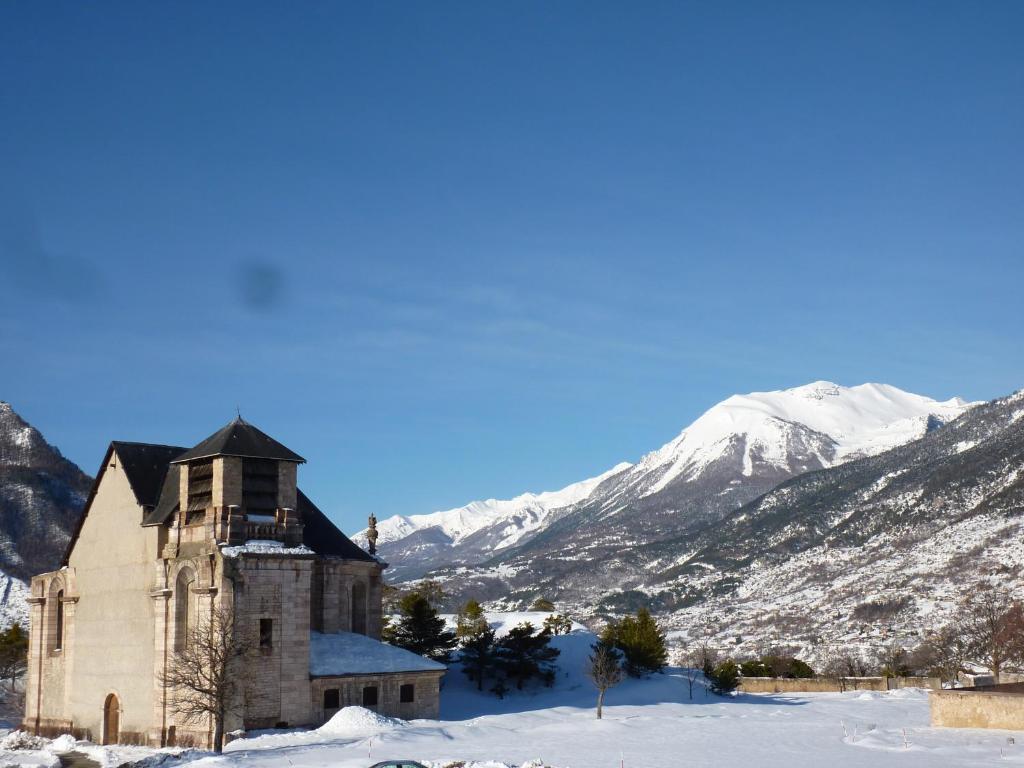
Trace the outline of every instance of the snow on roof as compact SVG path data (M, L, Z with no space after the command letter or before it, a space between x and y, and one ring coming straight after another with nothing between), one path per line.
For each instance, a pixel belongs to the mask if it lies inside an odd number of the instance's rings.
M425 671L445 671L444 665L403 649L383 643L363 635L346 632L327 634L310 632L310 676L341 676L345 675Z
M249 540L242 545L232 546L222 546L220 552L225 557L236 557L242 554L264 554L287 555L311 555L315 552L304 545L292 547L286 547L282 542L271 540Z

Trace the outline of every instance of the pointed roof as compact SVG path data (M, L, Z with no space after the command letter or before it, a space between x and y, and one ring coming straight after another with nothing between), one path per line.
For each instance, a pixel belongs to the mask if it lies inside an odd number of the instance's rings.
M240 416L191 449L173 459L171 463L178 464L197 459L219 456L233 456L305 463L305 459L272 438L254 426L246 422Z

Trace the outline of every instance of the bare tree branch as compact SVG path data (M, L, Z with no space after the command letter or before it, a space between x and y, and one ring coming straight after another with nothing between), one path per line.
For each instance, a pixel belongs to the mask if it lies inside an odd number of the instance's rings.
M187 631L183 646L175 651L165 672L159 676L161 684L170 690L170 709L188 723L212 722L214 728L213 747L216 752L222 752L225 720L229 714L242 715L246 698L252 699L251 664L245 664L254 653L254 643L243 633L237 630L234 612L228 608L216 608Z

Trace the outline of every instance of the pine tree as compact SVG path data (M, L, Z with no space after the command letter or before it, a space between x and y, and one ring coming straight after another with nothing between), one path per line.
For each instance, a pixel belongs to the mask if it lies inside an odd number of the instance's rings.
M552 614L544 619L543 625L543 629L554 635L568 634L572 629L572 621L568 618L560 614Z
M461 643L461 658L463 666L463 670L470 680L476 682L478 692L482 691L485 679L493 673L495 666L495 631L489 627L485 627L481 632L463 637Z
M712 669L704 674L710 683L712 692L722 695L730 693L736 689L739 683L740 673L740 667L733 661L729 659L718 664Z
M483 690L484 681L494 670L494 660L495 631L489 627L483 609L477 601L470 599L458 613L456 634L460 642L463 670L470 680L476 682L478 690Z
M15 689L16 681L27 669L28 636L18 623L16 623L0 634L0 679L6 679L10 681L11 691Z
M553 602L543 597L538 597L531 606L531 611L544 611L548 612L556 610Z
M424 596L414 592L403 597L400 607L401 618L391 627L387 641L393 645L397 646L442 663L448 663L456 642L455 633L446 629L445 622Z
M522 689L526 681L534 677L541 677L547 685L553 684L555 673L555 660L560 654L559 650L550 646L550 633L544 631L538 632L531 623L526 622L514 628L497 642L495 664L502 673L515 682L518 690Z
M660 672L667 664L668 655L665 635L646 608L641 608L635 617L626 617L617 623L608 625L602 639L615 645L625 656L625 670L630 676L638 677L654 672Z
M470 599L458 613L457 620L456 636L461 639L472 637L480 634L488 628L487 621L483 609L476 600Z

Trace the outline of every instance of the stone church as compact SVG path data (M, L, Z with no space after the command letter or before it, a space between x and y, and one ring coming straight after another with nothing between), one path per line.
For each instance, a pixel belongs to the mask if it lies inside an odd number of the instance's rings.
M51 737L66 732L101 743L212 746L212 722L184 722L174 712L172 692L160 681L191 628L214 610L230 609L236 627L258 650L251 663L257 695L226 723L226 731L319 725L345 706L360 705L399 718L437 717L443 665L380 642L383 562L350 541L297 486L297 468L305 459L239 418L192 448L116 441L110 444L60 569L31 579L31 627L24 729Z

